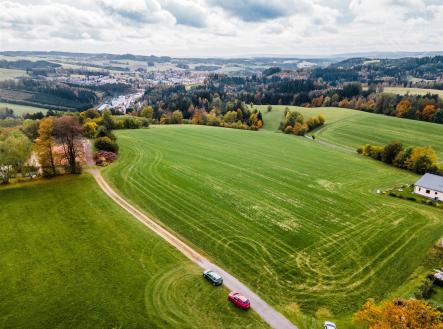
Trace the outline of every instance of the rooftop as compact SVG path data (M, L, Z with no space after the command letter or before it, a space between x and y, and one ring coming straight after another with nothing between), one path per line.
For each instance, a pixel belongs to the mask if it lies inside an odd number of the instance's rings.
M415 183L415 185L426 188L441 192L443 192L443 177L441 176L436 175L427 173Z

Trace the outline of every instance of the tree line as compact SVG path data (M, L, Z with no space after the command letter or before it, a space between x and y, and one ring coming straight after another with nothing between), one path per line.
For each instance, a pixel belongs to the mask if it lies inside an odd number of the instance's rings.
M409 147L405 148L401 142L393 141L384 146L372 145L367 144L357 149L358 153L397 167L411 171L418 174L432 173L434 174L443 175L443 167L440 167L437 158L436 154L433 148L429 146L427 147Z

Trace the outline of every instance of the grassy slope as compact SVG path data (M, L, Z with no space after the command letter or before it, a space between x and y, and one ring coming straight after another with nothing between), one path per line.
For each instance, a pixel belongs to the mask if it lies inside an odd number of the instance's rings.
M438 96L443 97L443 90L433 89L414 88L398 87L384 87L384 92L388 93L392 93L402 95L404 95L408 93L411 95L418 95L435 94L440 95Z
M11 79L14 79L20 77L24 77L28 75L26 72L27 71L22 70L8 69L0 68L0 81Z
M315 136L321 140L348 147L354 151L358 146L369 143L382 145L394 140L398 140L409 146L426 146L430 145L434 147L441 161L443 161L443 125L419 121L403 119L353 110L338 108L314 108L288 107L291 109L299 111L307 118L321 114L326 117L326 122L325 126L315 132ZM258 106L257 108L261 110L264 116L265 127L276 132L278 125L282 118L282 112L286 106L273 106L273 111L266 114L266 106Z
M12 109L13 109L15 115L21 116L22 115L26 113L32 113L41 112L45 114L46 114L47 110L48 109L38 107L30 106L15 104L10 103L0 102L0 108L6 107Z
M443 218L440 210L374 194L374 189L416 181L416 176L355 155L336 151L303 138L270 132L254 132L196 126L157 126L147 130L117 132L122 153L117 163L106 169L105 177L127 197L228 269L295 321L294 303L298 303L306 313L312 314L321 307L327 308L335 314L334 318L345 319L369 297L382 298L407 281L434 241L440 237L443 226Z
M178 252L137 222L105 196L89 176L59 179L41 183L32 183L14 187L0 188L1 209L0 214L0 328L222 328L261 328L266 327L254 312L243 312L235 308L226 301L227 289L215 288L201 278L201 272Z

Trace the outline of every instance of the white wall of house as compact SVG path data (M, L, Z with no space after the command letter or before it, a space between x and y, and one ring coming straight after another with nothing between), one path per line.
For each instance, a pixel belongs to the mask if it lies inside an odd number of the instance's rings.
M417 186L415 186L414 189L414 193L422 196L436 200L443 201L443 192L436 191L428 188Z

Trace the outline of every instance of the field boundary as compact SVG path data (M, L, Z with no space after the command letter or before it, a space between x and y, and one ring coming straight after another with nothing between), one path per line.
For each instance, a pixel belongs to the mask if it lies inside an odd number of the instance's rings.
M280 313L274 309L245 285L233 276L218 266L214 264L200 254L173 234L154 221L127 201L116 192L112 188L105 180L98 169L92 169L88 171L95 179L100 188L116 203L132 215L136 219L182 253L184 255L202 269L211 269L220 273L223 277L225 286L231 289L247 295L251 301L252 308L256 312L273 328L278 329L298 329L296 326Z

